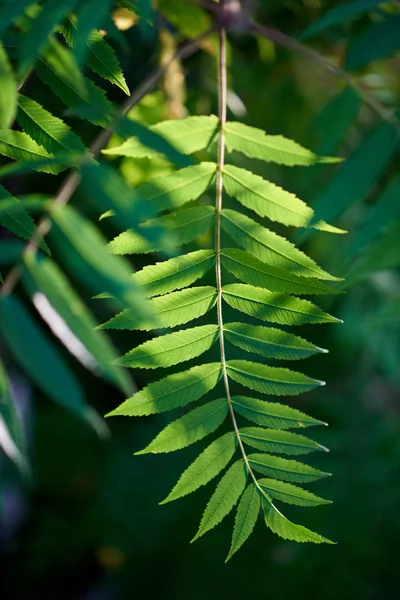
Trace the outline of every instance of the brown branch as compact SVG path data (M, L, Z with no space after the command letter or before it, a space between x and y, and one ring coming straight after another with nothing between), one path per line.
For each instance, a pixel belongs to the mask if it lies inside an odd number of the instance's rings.
M147 76L120 108L113 122L114 125L118 120L129 112L148 92L152 90L174 62L186 58L195 52L204 39L218 29L214 26L196 38L181 45L170 59L160 66ZM75 170L69 173L57 192L52 203L54 205L63 205L67 204L79 185L80 181L80 174ZM23 251L22 256L31 250L37 249L41 239L47 235L51 227L51 219L45 215L39 222L32 237L26 245ZM112 126L102 130L94 140L90 147L90 152L82 164L90 160L94 156L98 155L106 145L113 134ZM9 295L15 287L21 274L20 268L17 266L10 270L0 290L0 295Z

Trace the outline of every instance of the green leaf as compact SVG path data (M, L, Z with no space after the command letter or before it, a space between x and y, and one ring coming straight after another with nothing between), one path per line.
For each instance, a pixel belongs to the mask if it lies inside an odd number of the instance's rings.
M25 247L25 244L19 240L11 239L5 239L0 241L0 266L7 266L13 264L21 259L22 253Z
M162 122L150 127L150 130L158 134L165 139L183 154L190 154L206 148L210 145L215 136L218 125L218 118L213 115L208 116L191 116L184 119L176 120L170 120ZM153 158L163 152L151 147L146 146L143 142L136 137L131 137L120 145L103 151L103 153L111 155L124 156L135 158Z
M294 408L275 402L266 402L263 400L259 400L245 396L232 396L232 406L235 411L247 419L265 427L271 427L275 429L289 429L292 427L310 427L316 425L326 425L323 421L319 421Z
M11 64L5 51L2 43L0 41L0 87L1 91L0 98L0 129L8 129L12 124L15 117L17 105L17 85Z
M103 25L105 30L111 29L113 22L111 19L107 20L116 1L112 0L103 0L100 4L94 0L87 0L84 2L80 2L75 12L76 32L74 48L75 54L80 62L85 56L87 48L87 42L91 32L95 28L99 28Z
M146 240L145 236L147 231L153 229L160 228L175 239L179 240L179 243L183 245L193 241L197 236L201 235L210 228L214 221L215 217L215 209L211 206L198 206L190 208L184 209L162 216L156 219L151 219L147 221L140 226L140 231L143 232L143 236L132 230L125 231L110 242L109 247L114 254L140 254L158 251L163 249L163 245L162 241L152 243Z
M211 443L195 460L184 472L166 499L159 504L163 504L177 499L191 493L207 483L221 472L230 461L234 454L237 446L237 438L234 432L229 432Z
M339 24L348 22L349 20L358 16L376 7L380 2L380 0L357 0L350 2L343 2L327 12L311 24L301 36L303 40L308 39L325 31L331 27Z
M158 434L154 440L143 450L135 454L158 453L163 453L175 451L186 447L194 443L215 431L221 425L228 413L229 407L226 398L220 398L195 409L170 424Z
M23 476L28 475L29 469L26 454L26 441L22 422L14 404L6 372L3 364L0 360L0 445L5 453L19 468Z
M79 79L76 78L75 69L71 69L73 56L68 49L61 46L62 53L58 47L57 53L53 52L48 52L42 55L35 68L35 71L42 80L53 92L68 108L72 112L81 118L86 119L95 124L105 127L108 123L113 110L113 107L107 98L103 90L97 86L90 80L80 75ZM79 82L83 77L83 85Z
M207 506L202 518L199 529L192 542L200 537L213 528L227 516L233 508L245 489L247 478L247 470L243 459L235 462L227 471L218 484L216 489Z
M326 384L318 380L312 379L300 373L283 368L271 367L258 363L241 360L230 360L226 365L228 376L232 379L249 388L270 395L297 395L311 390L319 386Z
M144 288L143 292L149 297L165 294L174 290L187 287L206 274L212 267L215 263L215 255L213 250L198 250L196 251L145 267L140 271L134 273L133 278L136 284L140 288Z
M7 2L3 2L3 5L0 10L0 35L2 35L12 22L18 17L23 14L25 10L28 6L32 4L32 0L8 0Z
M203 315L208 311L215 306L217 299L217 293L216 289L210 286L196 287L183 290L155 298L147 303L154 314L160 328L169 328L189 322ZM154 328L154 321L144 320L139 318L136 309L129 309L124 311L100 327L107 329L114 329L149 330Z
M244 543L250 536L255 526L261 506L260 495L255 485L253 483L248 486L243 494L238 507L236 515L235 522L230 550L227 558L225 562L227 562L233 555Z
M400 47L399 37L400 15L390 15L382 22L377 22L367 29L357 38L351 44L345 60L345 69L352 71L357 70L366 66L371 62L384 59L394 54Z
M282 431L271 429L265 429L257 427L246 427L239 430L240 436L243 442L253 447L266 452L272 452L280 454L298 455L305 454L315 451L329 451L325 447L310 439L304 436L286 431Z
M92 29L84 43L84 48L87 54L85 62L90 69L95 73L120 88L125 94L129 95L130 93L118 60L113 49L103 37L98 30ZM76 30L76 26L72 21L68 21L63 28L62 32L70 46L74 48L76 45L76 40L79 34Z
M66 366L57 350L48 338L32 319L24 307L15 297L3 296L0 299L0 330L6 344L15 359L42 391L58 404L78 417L91 424L99 433L104 435L105 426L97 413L86 404L80 384Z
M61 23L68 13L72 11L77 3L77 0L64 0L61 2L58 0L47 0L46 4L40 7L40 11L30 25L29 31L24 36L20 49L20 66L21 72L25 71L29 66L35 60L36 56L46 44L48 36L53 32L57 25Z
M180 207L187 203L200 197L208 188L215 174L216 166L214 163L201 163L201 164L185 168L171 174L164 176L155 178L149 182L142 184L136 188L137 195L149 204L149 210L155 213L170 209L175 209Z
M352 262L346 276L345 286L350 286L356 281L360 280L376 272L393 268L400 263L400 256L398 250L398 245L400 233L400 221L395 221L391 226L387 232L376 239L374 243L360 255L359 259Z
M322 193L317 196L314 206L315 212L315 220L336 218L340 214L354 204L361 201L367 196L383 174L388 164L392 159L398 147L399 140L397 130L389 123L382 123L365 136L355 150L346 160L325 188Z
M318 163L331 163L338 162L339 159L327 157L320 157L311 152L292 140L279 135L268 135L263 131L257 128L252 127L239 122L227 122L224 127L227 148L229 152L237 151L245 155L250 158L262 160L288 166L308 166Z
M221 213L221 224L224 229L239 245L262 261L276 267L290 271L299 276L309 277L321 279L337 281L339 279L330 275L324 271L311 259L284 238L265 228L248 217L230 209L223 209Z
M283 269L278 268L263 262L248 252L238 249L225 249L221 251L221 258L222 264L226 269L240 280L246 283L262 288L266 288L271 291L297 295L320 294L334 294L340 292L315 279L302 277Z
M12 203L9 210L0 210L0 224L19 237L26 240L30 240L34 234L36 228L36 224L26 210L22 202L12 196L4 187L0 185L0 203L5 200ZM50 254L50 251L45 241L42 238L39 243L40 248L41 248ZM15 203L15 210L12 208Z
M249 352L256 353L267 358L273 358L287 360L295 360L302 359L317 353L323 353L327 351L318 347L303 339L294 335L278 329L250 325L242 323L229 323L224 325L224 335L229 342Z
M239 396L234 396L232 399L232 404L235 411L247 419L253 421L259 425L276 429L302 428L306 427L326 424L311 417L300 411L285 405L274 402L268 402L249 397Z
M263 499L263 505L266 525L270 528L272 532L278 535L284 539L300 542L324 543L333 544L335 543L300 525L295 524L290 521L271 503Z
M217 325L205 325L168 334L143 343L127 353L117 361L120 365L133 368L154 368L171 366L191 359L201 355L211 347L219 337L219 329Z
M164 155L167 160L179 167L187 167L194 164L194 160L181 152L165 138L155 131L155 130L129 118L119 118L113 125L113 129L117 135L123 138L128 138L133 137L139 141L142 145Z
M292 482L311 482L330 475L307 465L294 460L290 460L267 454L249 454L248 458L251 468L272 478Z
M104 163L96 164L92 163L83 165L81 169L82 177L80 186L84 194L93 201L93 203L102 210L110 210L118 225L124 229L128 226L137 229L139 221L152 215L150 208L147 203L142 201L141 197L126 182L116 169ZM153 237L162 245L166 242L158 230L157 231L158 235Z
M306 507L311 506L316 506L324 504L330 504L331 502L321 498L310 492L292 484L281 481L278 481L274 479L261 479L257 481L261 488L269 497L289 504Z
M78 98L78 102L86 102L89 98L89 93L87 87L87 81L80 69L72 52L62 44L54 37L49 37L47 47L42 51L38 63L34 66L39 75L42 79L41 71L45 65L55 77L54 84L56 86L58 77L69 88L74 91ZM51 85L45 81L46 85Z
M336 323L341 321L324 312L310 302L282 294L272 293L259 288L243 284L227 284L222 291L224 300L234 308L259 319L285 325L299 325L307 323Z
M51 159L55 156L50 154L41 146L40 146L24 132L9 130L0 130L0 154L17 161L36 161L42 159ZM63 167L49 163L43 163L42 165L38 165L35 170L42 171L47 173L56 174L61 171Z
M38 255L34 252L30 251L24 254L25 267L24 278L29 288L33 290L33 302L38 311L54 333L66 347L85 367L103 376L119 386L123 393L130 394L134 391L130 379L123 370L110 363L117 358L116 352L106 336L102 332L93 330L97 324L90 312L73 289L65 276L55 263L49 258Z
M84 145L80 138L60 119L54 116L35 101L20 94L18 96L18 107L17 120L23 130L38 144L42 146L51 154L55 155L60 151L65 152L65 151L80 155L84 154L86 150Z
M124 260L109 253L106 248L105 240L95 226L70 206L63 206L59 205L52 208L51 213L54 224L50 233L51 237L67 262L70 271L95 293L107 292L112 296L123 306L135 307L136 318L145 318L151 315L149 304L145 302L143 295L138 291L131 276L131 270L129 266Z
M346 261L353 260L355 255L367 246L368 246L381 234L388 230L395 219L400 218L400 203L397 201L400 196L400 176L396 176L386 187L378 198L375 204L366 211L365 217L353 233L349 246L346 250Z
M332 233L346 233L323 222L312 223L314 211L293 194L247 170L230 165L226 165L223 170L223 179L224 187L229 196L235 198L244 206L252 210L261 217L265 217L288 226L303 227L312 226L317 229Z
M196 366L188 370L170 375L154 383L151 383L142 390L138 392L124 402L117 408L106 416L115 416L119 415L132 416L141 416L164 412L186 405L199 399L209 392L216 386L222 375L222 369L220 363L211 363L198 366Z

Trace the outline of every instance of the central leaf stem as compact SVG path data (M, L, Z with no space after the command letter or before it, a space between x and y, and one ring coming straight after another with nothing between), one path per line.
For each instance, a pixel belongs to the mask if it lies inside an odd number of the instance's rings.
M226 360L222 308L222 280L221 257L221 214L223 199L223 169L225 161L225 129L227 106L227 85L226 50L226 33L225 29L222 25L219 30L219 134L216 181L216 218L215 233L216 267L217 307L217 315L219 331L220 349L221 361L224 385L230 413L234 429L242 455L249 473L258 489L262 492L247 458L246 452L241 439L232 403L228 376L226 366ZM222 8L226 0L221 0Z

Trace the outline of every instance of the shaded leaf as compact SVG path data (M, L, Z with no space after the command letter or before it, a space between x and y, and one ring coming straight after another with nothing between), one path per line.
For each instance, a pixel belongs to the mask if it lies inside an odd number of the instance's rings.
M174 327L191 321L201 316L213 308L217 300L217 292L215 288L208 286L196 287L183 290L155 298L147 303L154 314L158 325L163 328ZM154 327L154 322L149 320L143 320L138 315L136 309L127 309L101 326L103 329L128 329L149 330Z
M301 428L318 425L325 425L327 424L317 420L294 408L274 402L268 402L253 398L241 396L234 396L232 399L232 404L235 411L247 419L253 421L259 425L276 429Z
M251 467L257 471L275 479L291 482L311 482L330 475L305 464L294 460L286 459L280 457L267 454L249 454L248 459Z
M232 360L227 362L226 368L230 378L251 389L270 395L297 395L313 389L325 383L318 380L312 379L300 373L283 368L271 367L258 363L242 360Z
M216 526L233 508L245 489L247 477L247 470L244 462L242 459L235 462L228 470L222 478L219 483L207 506L202 518L199 529L192 542L199 538L205 533Z
M0 41L0 87L1 91L0 98L0 129L7 129L11 126L16 114L17 102L17 85L11 64L5 51L2 43Z
M272 293L259 288L243 284L227 284L222 291L224 300L234 308L259 319L281 324L286 325L299 325L307 323L336 323L341 321L324 312L310 302L282 294Z
M316 353L326 352L326 351L297 336L278 329L250 325L242 323L229 323L224 325L224 336L233 344L247 351L256 353L267 358L272 358L288 360L295 360L305 358Z
M15 297L3 296L0 299L0 330L7 346L16 360L40 389L59 405L92 425L99 434L104 434L105 427L98 414L86 404L82 390L78 381L68 369L57 350L45 334L31 318L24 307Z
M154 383L151 383L142 390L138 392L124 402L117 408L106 416L115 416L119 415L132 416L141 416L164 412L182 406L184 406L201 398L215 387L222 376L220 363L210 363L203 365L194 367L188 370L170 375Z
M300 542L324 543L333 544L335 543L300 525L295 524L290 521L271 503L263 499L263 505L265 517L266 525L270 528L272 532L278 535L284 539Z
M171 366L191 359L201 355L212 346L219 336L219 329L217 325L205 325L168 334L143 343L127 353L119 359L118 364L133 368L154 368Z
M171 452L188 446L203 438L217 429L225 419L228 413L228 404L225 398L220 398L195 409L170 424L162 431L157 436L144 450L136 453L137 454Z
M248 217L230 209L223 209L221 213L222 218L221 224L224 229L239 245L262 261L276 267L287 270L299 276L310 277L329 280L338 280L338 278L330 275L324 271L311 259L284 238L265 228Z
M226 562L230 559L237 550L241 547L251 534L255 526L260 510L261 505L259 492L253 483L248 486L243 494L238 507L236 515L235 522L230 550Z
M258 428L260 427L246 427L239 430L240 436L243 442L262 451L282 454L296 455L307 454L314 451L329 451L325 447L310 439L304 436L286 431Z
M86 367L103 376L119 386L123 393L129 394L133 392L132 382L125 372L112 364L117 356L116 351L103 333L94 329L98 325L90 312L73 289L65 276L54 261L29 250L24 256L25 268L24 277L29 287L33 292L33 303L53 332L76 358Z
M234 432L229 432L211 443L195 460L184 472L168 496L161 504L169 502L191 493L207 483L216 476L224 469L234 455L237 445L237 438Z

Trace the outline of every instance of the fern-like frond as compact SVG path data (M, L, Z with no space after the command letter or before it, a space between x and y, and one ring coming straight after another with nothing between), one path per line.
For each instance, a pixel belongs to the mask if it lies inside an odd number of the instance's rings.
M134 368L154 368L171 366L191 359L201 355L209 349L217 340L219 336L219 330L217 325L205 325L168 334L147 342L138 346L119 359L118 363L123 366Z
M216 289L210 286L199 286L175 292L154 298L149 303L150 307L156 318L158 326L162 328L170 328L187 323L203 315L214 307L217 299L217 293ZM103 329L114 329L149 330L154 327L154 322L150 320L146 321L138 317L136 309L127 309L101 326Z
M145 449L135 454L158 453L163 453L170 452L184 448L196 442L217 429L225 419L228 413L229 406L225 398L220 398L195 409L170 424L162 431L156 437Z
M216 386L222 375L221 365L218 363L210 363L203 365L194 367L186 371L170 375L157 382L149 384L146 388L134 395L109 414L109 416L116 415L137 416L141 416L164 412L186 405L199 399L209 392Z

